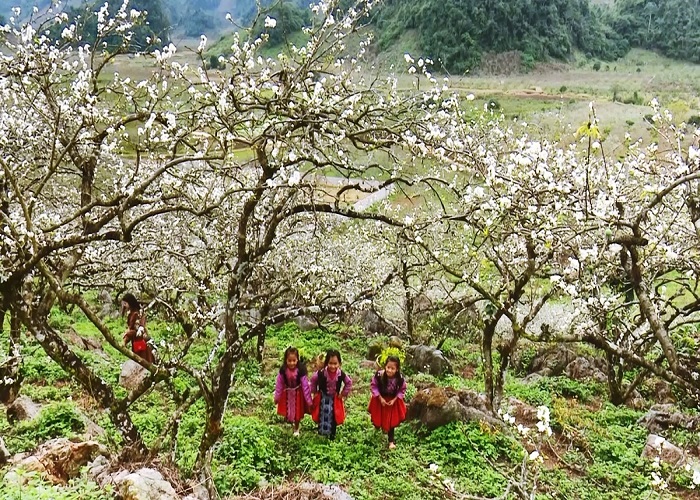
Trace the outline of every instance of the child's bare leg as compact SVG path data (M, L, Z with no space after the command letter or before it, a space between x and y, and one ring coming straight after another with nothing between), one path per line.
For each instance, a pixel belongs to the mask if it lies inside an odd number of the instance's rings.
M294 436L299 436L299 432L300 422L294 422L293 425L294 432Z

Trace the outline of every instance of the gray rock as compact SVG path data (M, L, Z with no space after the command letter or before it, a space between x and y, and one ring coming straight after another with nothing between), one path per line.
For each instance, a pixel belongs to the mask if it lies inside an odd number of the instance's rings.
M571 379L580 381L585 380L593 380L597 382L603 383L607 382L607 375L596 366L592 361L585 357L578 357L566 366L564 373Z
M129 359L123 364L119 379L119 384L131 392L136 389L149 377L149 371L147 370L137 363Z
M395 348L402 349L403 347L403 342L400 337L394 335L389 338L389 339L388 343L389 347L393 347Z
M102 319L111 318L115 318L119 316L119 309L115 307L113 299L110 293L107 289L103 289L99 294L98 299L101 304L101 309L99 315Z
M319 323L313 318L305 316L299 316L293 319L300 331L308 331L313 330L319 327Z
M369 344L368 349L366 356L366 360L376 361L385 347L384 343L380 339L376 339Z
M99 341L95 339L82 337L81 335L72 328L68 328L64 334L64 338L71 344L83 350L98 351L101 353L103 352L102 346Z
M5 443L1 435L0 438L0 465L5 465L3 464L7 463L10 458L10 454L6 447Z
M208 491L206 487L202 484L199 483L192 486L192 492L182 499L185 500L210 500L210 496Z
M654 434L650 434L647 439L645 446L640 457L650 460L654 460L657 456L661 462L669 464L676 467L682 466L686 460L686 454L682 449L674 445L661 436Z
M369 309L367 310L363 310L352 314L348 321L352 324L360 326L366 333L380 333L393 335L399 333L396 328L379 315L376 311Z
M63 484L67 481L78 476L82 468L99 455L107 455L108 451L103 445L95 441L73 442L65 438L57 438L46 442L39 446L32 455L24 454L13 457L12 462L14 468L20 468L26 471L30 470L38 472L45 476L47 480L55 484Z
M41 406L35 403L29 398L26 396L19 396L12 404L7 407L7 418L10 423L14 423L25 420L32 420L41 412Z
M407 347L406 354L406 364L414 370L419 372L430 373L431 375L438 376L443 374L452 372L452 368L449 362L441 351L434 347L423 345L415 345Z
M673 404L658 404L651 407L647 413L639 419L637 423L651 432L656 434L664 430L671 428L680 428L692 431L700 430L700 416L696 415L692 416L678 412Z
M103 455L98 455L92 462L88 463L86 470L88 477L92 478L95 482L101 486L103 486L108 483L110 479L109 474L110 467L109 460Z
M419 390L413 398L407 410L407 420L417 420L431 430L455 421L471 421L484 422L495 427L503 427L503 422L492 415L488 409L486 397L474 391L458 391L448 388L431 386Z
M522 382L526 384L533 384L544 378L540 373L531 373L522 379Z
M538 373L545 376L557 376L562 374L567 366L579 356L575 352L562 345L555 345L557 346L547 348L539 352L532 360L528 369L528 373Z
M119 493L124 500L180 500L180 498L171 484L163 478L160 472L154 469L148 468L142 468L126 476L117 484Z
M658 380L654 386L654 397L657 403L662 404L671 404L675 403L676 398L674 397L671 384L664 380Z
M362 368L374 370L378 370L379 369L379 365L374 361L370 360L363 360L359 363L359 367Z
M352 500L354 498L337 485L328 485L308 482L304 482L299 485L299 488L308 495L308 498L321 498L317 495L322 495L322 498L326 498L336 500Z

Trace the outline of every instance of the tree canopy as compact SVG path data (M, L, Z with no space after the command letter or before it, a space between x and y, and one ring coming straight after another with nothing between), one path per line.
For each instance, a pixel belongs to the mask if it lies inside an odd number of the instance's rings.
M473 0L422 0L415 2L390 1L380 11L375 20L381 46L386 47L407 29L417 30L422 48L429 57L440 61L448 70L461 72L477 65L483 52L521 51L526 59L541 60L548 58L568 59L576 49L602 59L610 60L624 55L629 46L625 39L616 34L607 26L601 9L590 5L588 0L501 1Z

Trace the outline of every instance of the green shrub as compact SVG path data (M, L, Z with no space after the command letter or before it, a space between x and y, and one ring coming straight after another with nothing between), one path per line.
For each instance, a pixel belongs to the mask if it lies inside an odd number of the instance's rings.
M215 483L221 492L245 492L257 487L261 480L271 481L277 478L282 478L293 468L288 448L280 446L280 440L275 439L277 434L283 431L278 427L271 426L256 418L237 416L233 416L225 420L224 434L220 444L215 451L213 465Z
M0 498L11 500L31 499L36 500L109 500L114 498L111 485L102 488L94 482L81 478L72 480L66 485L57 486L43 480L37 472L27 472L19 470L16 476L7 476L0 486Z
M687 123L690 125L697 126L695 127L700 127L700 115L693 115L688 118Z
M69 402L63 402L46 405L35 419L21 422L12 429L7 437L7 444L11 451L16 452L27 451L50 439L61 437L69 438L83 431L85 427L84 420L76 410L73 404Z
M378 359L378 363L383 367L386 362L387 358L390 356L398 357L400 361L402 367L404 366L405 358L405 352L399 348L395 347L388 347L383 349Z

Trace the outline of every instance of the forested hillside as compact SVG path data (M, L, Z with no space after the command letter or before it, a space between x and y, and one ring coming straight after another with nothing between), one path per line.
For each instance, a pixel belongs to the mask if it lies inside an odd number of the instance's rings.
M386 47L393 43L399 35L409 29L417 30L421 46L427 55L440 62L447 70L461 72L476 66L484 52L521 51L525 64L548 58L567 59L577 50L605 60L613 60L625 54L629 47L628 42L614 32L606 21L606 12L599 7L591 6L588 0L506 1L474 0L421 0L414 2L404 2L400 0L390 0L380 12L375 21L381 47Z
M613 27L619 34L627 39L632 46L656 50L669 57L696 62L700 62L700 4L695 0L664 0L656 3L650 0L616 0L616 14L613 20Z
M463 72L479 65L483 54L493 52L520 51L525 68L547 59L569 60L576 51L601 60L616 60L633 47L656 50L669 57L696 62L700 62L700 5L695 0L672 0L656 3L651 0L618 0L607 2L587 0L387 0L374 9L371 20L382 51L396 44L400 36L410 30L415 31L422 54L431 57L442 68L452 72ZM142 30L139 39L154 34L167 41L171 30L192 37L204 34L213 39L233 29L224 17L228 12L241 25L249 25L255 18L257 3L252 0L175 0L166 4L159 0L137 0L130 3L130 7L148 10L150 30ZM280 43L312 21L306 1L283 0L279 2L264 1L260 3L278 22L275 31L271 32L272 43ZM48 0L0 0L0 16L10 17L12 5L21 5L24 17L35 4L41 9L48 7ZM72 16L97 10L94 2L69 2L65 4ZM95 22L83 15L85 30L89 32ZM354 3L345 0L340 7L348 8Z

